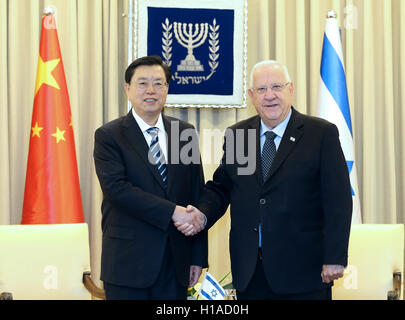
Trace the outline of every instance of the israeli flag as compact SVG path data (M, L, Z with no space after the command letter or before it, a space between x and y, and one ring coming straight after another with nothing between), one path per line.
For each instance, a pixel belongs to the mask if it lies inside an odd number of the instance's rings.
M201 288L199 294L203 299L210 300L224 300L226 294L224 289L222 287L210 273L206 272L204 279L202 282Z
M354 153L353 136L348 98L344 65L339 27L334 12L330 12L326 21L321 64L317 111L319 116L335 124L339 131L340 140L349 171L353 201L353 206L352 223L361 223L361 216L356 169L356 163L354 157Z

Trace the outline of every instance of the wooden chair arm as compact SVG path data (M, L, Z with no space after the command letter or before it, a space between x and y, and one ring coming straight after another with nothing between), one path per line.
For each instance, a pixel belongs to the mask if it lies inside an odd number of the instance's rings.
M83 283L85 287L91 294L94 297L105 300L106 299L105 292L104 290L100 288L96 285L95 284L92 279L91 276L90 272L84 272L83 275Z
M394 290L389 291L387 297L388 300L399 300L401 296L401 287L402 273L400 272L394 272L393 275L393 288Z
M13 298L12 293L8 292L4 292L0 294L0 300L13 300Z

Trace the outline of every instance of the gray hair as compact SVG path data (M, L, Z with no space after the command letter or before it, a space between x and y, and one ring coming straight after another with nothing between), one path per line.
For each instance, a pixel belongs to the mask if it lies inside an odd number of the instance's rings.
M250 87L254 86L253 85L253 74L256 69L260 66L265 65L279 65L283 70L287 81L290 82L291 82L291 78L290 78L287 66L275 60L265 60L255 64L252 68L252 69L250 73Z

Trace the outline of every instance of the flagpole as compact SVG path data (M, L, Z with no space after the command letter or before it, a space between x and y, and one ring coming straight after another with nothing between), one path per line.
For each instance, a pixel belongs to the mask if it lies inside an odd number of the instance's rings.
M329 10L331 11L328 11L327 15L327 19L331 19L332 18L337 19L337 15L335 11L333 10Z
M46 6L45 8L44 6L43 14L46 15L54 15L55 13L55 8L52 6Z

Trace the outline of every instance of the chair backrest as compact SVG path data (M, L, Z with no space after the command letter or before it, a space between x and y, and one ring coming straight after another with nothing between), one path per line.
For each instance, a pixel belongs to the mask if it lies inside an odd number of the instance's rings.
M11 292L16 300L22 299L26 300L59 299L92 299L90 295L83 285L83 272L90 271L90 261L88 227L86 223L74 224L28 225L0 225L0 292Z
M357 225L352 225L349 243L348 263L344 277L336 281L333 287L332 292L333 299L340 300L386 300L388 291L393 290L393 273L397 271L403 273L404 259L404 224L359 224Z

